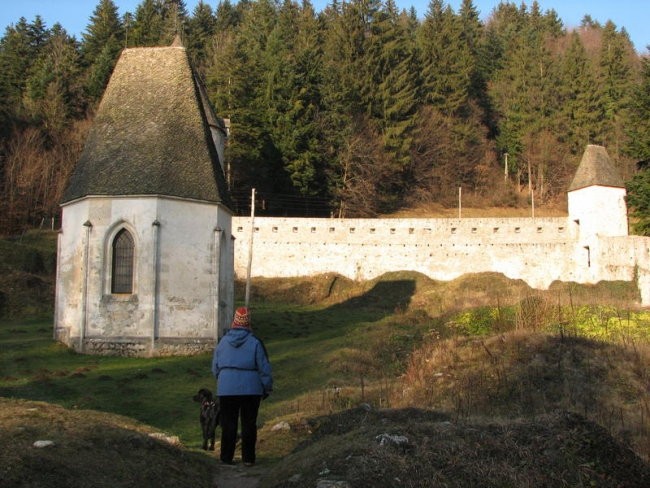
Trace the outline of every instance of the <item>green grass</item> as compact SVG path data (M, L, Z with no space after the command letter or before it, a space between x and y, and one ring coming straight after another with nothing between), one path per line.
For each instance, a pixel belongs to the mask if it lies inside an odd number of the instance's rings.
M30 231L19 237L10 239L0 237L0 318L18 318L33 317L45 314L51 313L54 291L54 279L56 264L56 247L57 233L49 231Z
M330 407L322 403L329 387L357 385L362 378L373 380L400 368L398 364L416 343L418 325L396 324L395 318L413 293L414 281L389 280L366 284L362 293L354 294L337 303L303 304L259 300L251 306L255 333L266 343L274 370L274 393L262 405L259 418L263 422L305 410L307 402L317 408ZM201 387L214 388L214 380L210 372L211 354L183 357L153 358L129 358L79 355L52 340L52 319L47 317L39 320L0 320L0 396L50 402L69 408L91 409L128 416L179 437L189 447L199 447L200 435L197 423L198 406L190 398ZM373 350L372 357L364 358L363 350Z
M365 400L384 406L390 401L392 387L407 368L413 351L432 341L457 336L484 338L518 328L520 322L535 323L535 329L608 341L632 340L647 343L650 339L648 312L626 311L612 306L568 305L569 299L557 307L554 295L537 294L507 302L501 298L484 305L484 298L477 299L478 306L463 310L444 308L426 299L435 296L448 303L450 291L438 283L414 275L394 274L372 282L356 283L329 282L334 295L326 299L289 301L290 295L266 299L259 293L252 303L253 326L256 333L266 343L274 370L275 387L272 396L261 404L260 422L271 423L288 416L305 416L344 408ZM39 319L0 321L0 396L50 402L69 408L98 410L127 416L179 437L190 448L199 448L198 406L190 399L200 387L214 389L214 380L210 372L211 354L183 357L151 358L128 358L79 355L52 340L52 319L47 316ZM269 281L268 286L278 293L281 287ZM491 287L480 287L480 297ZM460 283L453 282L448 285L451 290ZM472 297L466 293L464 301Z
M192 402L192 395L201 387L214 388L214 381L210 375L210 355L150 359L91 356L77 354L51 339L51 321L42 320L0 322L0 372L0 396L44 401L61 405L68 408L91 409L124 415L149 424L171 434L178 435L189 447L198 445L200 436L197 425L198 405Z
M361 351L368 349L370 344L376 344L377 338L383 336L394 315L383 305L368 306L366 302L362 303L356 298L340 304L327 305L300 305L272 302L262 302L253 306L252 314L254 331L264 341L273 365L275 386L273 395L264 403L260 416L264 419L284 416L304 409L304 395L311 395L311 402L318 404L329 387L358 384L360 372L357 368ZM390 369L391 364L387 361L384 365L373 364L375 371L360 373L373 379Z
M210 372L211 354L186 357L148 358L128 358L80 355L53 341L51 318L34 320L0 322L0 396L52 402L68 408L91 409L125 415L179 436L188 447L198 447L200 440L197 418L198 407L190 398L201 387L214 388L214 380ZM319 392L333 381L332 371L337 369L337 351L345 348L356 328L369 327L386 315L376 310L353 310L336 306L328 308L271 303L262 303L253 308L255 332L265 341L274 368L275 392L262 405L259 418L263 421L295 411L297 398L309 391ZM339 372L336 376L344 384L354 375Z
M19 237L11 239L0 238L0 271L17 270L32 273L48 273L52 274L56 265L56 248L57 232L47 231L30 231Z

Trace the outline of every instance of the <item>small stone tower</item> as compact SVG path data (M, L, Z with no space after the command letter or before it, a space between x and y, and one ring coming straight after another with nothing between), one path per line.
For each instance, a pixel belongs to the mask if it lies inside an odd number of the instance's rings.
M62 228L59 236L54 337L80 352L101 354L142 355L190 354L211 349L232 318L234 294L233 247L231 228L232 211L221 159L226 128L213 112L201 83L193 71L185 48L176 42L173 46L125 49L120 56L100 104L81 156L70 178L62 204Z
M626 190L622 179L614 167L604 146L588 145L584 153L574 178L568 189L568 211L570 219L577 225L580 240L584 241L593 236L628 236L627 206L625 202Z

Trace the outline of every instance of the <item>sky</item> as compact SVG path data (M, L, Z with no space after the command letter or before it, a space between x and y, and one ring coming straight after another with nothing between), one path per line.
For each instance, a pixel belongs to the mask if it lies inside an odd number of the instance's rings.
M650 0L537 0L543 11L554 9L567 29L578 27L585 14L589 14L594 20L603 24L608 20L612 20L619 30L625 28L638 52L645 53L650 41ZM17 22L21 16L32 22L36 15L40 15L48 27L52 27L58 21L68 33L80 39L99 0L0 0L0 31L3 35L6 27ZM419 17L424 17L430 0L396 0L398 7L406 9L415 8ZM473 0L482 20L488 17L500 0ZM121 15L128 11L134 13L141 0L113 0L117 6ZM312 0L314 7L319 11L332 0ZM188 12L191 13L200 0L185 0ZM445 3L450 5L457 12L462 0L447 0ZM220 0L202 0L214 8ZM515 4L520 4L522 0L513 0ZM533 0L524 0L529 6ZM233 4L237 1L231 0Z

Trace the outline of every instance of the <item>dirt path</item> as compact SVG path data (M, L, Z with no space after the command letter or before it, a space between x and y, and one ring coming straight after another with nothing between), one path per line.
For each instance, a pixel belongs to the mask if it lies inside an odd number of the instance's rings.
M220 466L214 480L214 488L257 488L265 468L260 466L246 467L242 463L238 463L232 466L226 465Z

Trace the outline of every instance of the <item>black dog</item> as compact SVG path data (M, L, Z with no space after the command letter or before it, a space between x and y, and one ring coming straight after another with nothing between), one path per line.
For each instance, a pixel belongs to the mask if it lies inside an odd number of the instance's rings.
M209 390L202 388L193 396L193 400L200 403L201 405L199 418L203 437L202 450L208 450L208 441L210 442L209 446L209 450L214 450L215 438L215 432L220 419L220 411L218 399L214 399L212 394Z

